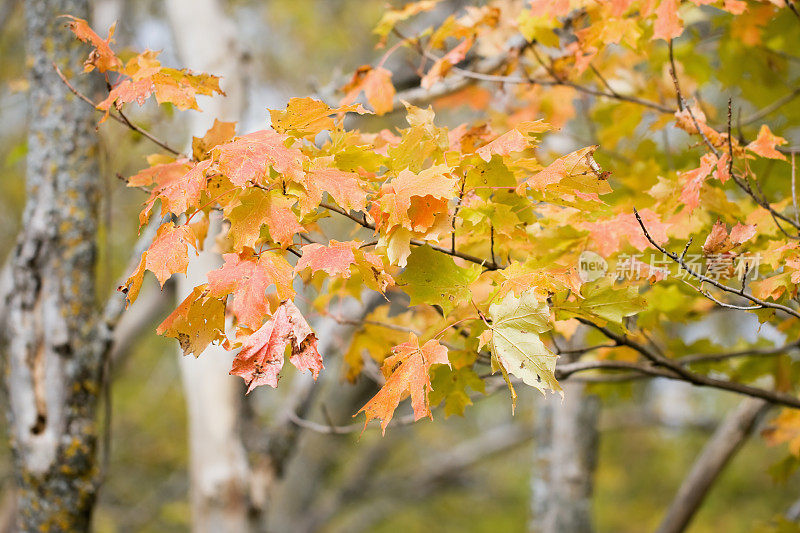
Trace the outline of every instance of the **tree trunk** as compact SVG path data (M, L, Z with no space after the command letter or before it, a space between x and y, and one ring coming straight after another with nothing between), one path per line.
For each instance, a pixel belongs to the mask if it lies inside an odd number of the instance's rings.
M232 355L219 346L209 346L198 359L179 356L189 421L192 530L199 532L242 532L250 530L250 471L241 435L241 406L243 391L241 378L229 375ZM189 68L223 76L222 85L228 97L203 102L204 114L189 114L189 129L193 135L202 136L215 119L236 121L241 118L244 105L241 65L233 26L216 0L168 0L165 5L182 63ZM213 252L214 239L222 225L218 217L213 220L206 243L208 249L190 262L187 279L178 278L178 301L182 301L194 286L205 283L207 272L222 266L219 254Z
M52 62L71 72L78 72L87 51L56 17L66 13L88 19L88 0L30 0L26 2L27 50L30 63L29 122L26 188L27 198L21 233L9 263L12 271L5 320L9 416L17 491L17 526L21 531L88 531L97 488L96 442L97 432L95 420L106 337L98 334L99 323L95 305L95 276L97 212L99 184L94 110L67 91L53 70ZM83 93L92 94L88 76L75 76L74 83Z
M543 401L537 413L534 446L534 461L531 484L532 495L530 531L538 533L583 533L593 531L591 509L594 470L596 465L598 438L599 398L584 393L585 384L565 382L563 386L565 394L563 405L559 397L552 396Z

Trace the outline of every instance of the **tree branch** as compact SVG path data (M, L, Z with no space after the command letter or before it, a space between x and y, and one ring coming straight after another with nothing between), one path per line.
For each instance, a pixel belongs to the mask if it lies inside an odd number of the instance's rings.
M728 415L718 427L701 452L680 487L657 531L659 533L678 533L684 531L722 471L751 433L760 418L771 406L764 400L749 398L742 401L737 408Z

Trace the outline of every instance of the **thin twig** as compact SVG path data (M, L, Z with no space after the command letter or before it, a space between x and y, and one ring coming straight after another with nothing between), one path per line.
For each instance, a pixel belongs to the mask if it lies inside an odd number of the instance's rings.
M681 266L682 269L700 281L708 283L726 292L739 295L753 303L765 308L769 308L782 311L797 318L800 318L800 313L793 309L778 303L769 302L739 291L701 273L695 271L687 265L685 261L676 254L668 251L663 247L654 241L643 222L637 210L634 207L634 215L646 238L652 246Z
M169 145L141 127L133 123L122 113L121 109L117 109L118 115L112 112L108 112L110 117L120 123L126 126L130 129L138 133L165 150L177 156L184 155L170 146ZM52 64L58 76L71 92L98 112L103 113L103 111L97 108L97 104L75 88L67 79L63 74L57 64L54 61Z

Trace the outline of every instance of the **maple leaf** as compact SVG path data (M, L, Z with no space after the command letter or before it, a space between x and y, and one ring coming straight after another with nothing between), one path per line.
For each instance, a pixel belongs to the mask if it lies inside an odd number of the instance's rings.
M185 273L189 262L188 251L188 246L196 247L196 238L190 227L186 225L176 225L170 221L163 224L158 228L156 237L143 257L145 268L154 273L162 288L167 279L174 273Z
M746 148L752 152L763 157L773 159L786 160L786 157L775 148L775 146L786 144L786 139L774 135L767 125L762 125L756 140L748 144Z
M421 88L428 89L436 82L443 78L453 66L464 60L468 52L473 47L474 39L470 37L465 39L442 57L436 60L420 82Z
M410 395L415 421L426 416L432 418L428 395L432 389L430 378L431 365L438 364L449 365L447 348L434 339L428 341L420 348L418 336L410 332L408 342L398 345L392 349L392 355L386 358L382 368L386 381L378 393L363 406L357 413L366 412L365 428L369 421L376 418L381 420L381 427L383 434L400 402Z
M222 95L226 94L219 87L220 77L204 73L196 74L185 69L181 70L167 68L163 68L151 76L156 100L159 104L170 103L174 105L180 110L199 110L195 96L200 95L210 96L216 93Z
M300 202L304 212L309 212L319 206L326 192L336 203L347 210L364 211L366 207L366 193L362 185L361 177L356 172L349 172L333 168L311 168L301 181L307 197Z
M373 68L367 64L356 70L351 81L344 87L345 97L341 100L340 105L345 105L354 102L362 90L368 102L372 107L377 115L381 115L394 110L394 101L395 89L391 81L392 75L391 71L381 67Z
M270 110L271 123L273 128L278 132L301 138L312 138L322 131L327 130L332 130L338 126L334 116L342 117L346 112L355 112L359 114L369 113L362 105L357 104L336 108L332 108L323 102L309 97L304 98L291 98L284 110Z
M501 366L503 371L512 374L544 393L548 390L564 394L554 375L557 357L542 342L539 335L551 329L549 318L549 309L547 303L538 300L534 291L530 290L525 292L519 297L510 292L500 301L490 305L489 312L491 323L489 333L480 340L482 344L488 342L494 359ZM511 388L515 403L516 395Z
M397 24L417 14L433 9L441 0L420 0L415 2L410 2L401 8L388 10L383 14L380 20L372 32L381 37L383 43L388 35Z
M281 256L275 253L263 252L256 256L252 249L246 248L239 254L231 253L223 255L224 263L221 268L208 273L208 284L209 294L214 297L223 297L232 293L233 297L230 307L239 323L253 330L261 326L262 321L270 312L267 289L274 284L278 295L282 300L295 296L292 286L293 270L290 264Z
M608 277L603 277L593 282L584 284L580 291L580 297L574 301L566 301L552 304L560 312L566 312L587 318L595 322L599 321L607 321L621 325L623 318L636 314L646 309L646 300L639 295L638 287L631 285L619 289L614 286L614 281ZM654 268L652 272L648 272L648 277L653 276L657 278L663 275ZM642 265L649 269L651 265Z
M126 295L126 308L136 301L142 284L144 275L146 268L146 258L147 252L145 251L142 255L139 264L131 276L127 279L125 283L117 288L118 291Z
M286 143L289 137L271 130L261 130L237 138L230 142L218 146L213 150L216 152L220 170L235 186L244 187L250 182L263 183L271 165L280 174L286 175L288 178L298 180L302 178L302 165L303 155L297 148L287 148Z
M589 146L556 159L550 164L521 183L517 187L518 194L527 187L540 191L546 190L553 185L557 185L571 177L593 175L606 186L605 176L602 174L598 177L589 162L594 161L593 154L598 146ZM560 188L553 188L554 190L574 193L579 192L573 187L569 191L569 185L579 185L573 181ZM598 187L598 193L610 192L610 188L603 187Z
M476 152L483 160L488 162L494 154L504 156L517 152L520 152L528 148L532 145L532 141L528 135L532 133L540 133L549 130L550 126L542 121L538 120L533 122L525 122L512 129L479 149Z
M653 39L662 39L668 41L681 35L683 31L683 23L678 13L679 0L661 0L658 7L655 12L656 17L653 28L654 30Z
M356 263L354 250L360 243L356 241L339 242L332 239L327 246L317 243L308 244L302 247L302 256L298 261L294 271L299 272L305 269L310 269L314 272L323 271L330 276L341 276L346 278L350 276L350 266Z
M700 190L709 175L715 167L717 162L717 158L714 154L708 153L701 158L701 163L698 168L679 174L684 181L680 199L686 206L690 214L700 203Z
M196 99L197 94L210 96L215 93L225 95L219 85L220 78L209 74L196 74L185 69L181 70L163 67L157 59L158 52L153 52L149 50L129 60L122 72L131 78L121 80L112 88L107 97L96 107L106 112L101 122L107 120L112 104L119 110L124 104L136 102L141 106L154 93L158 104L171 103L181 110L193 109L199 110Z
M185 356L193 352L197 358L211 342L223 342L225 338L225 304L222 300L208 296L206 285L201 285L194 288L192 292L157 328L157 334L177 338Z
M611 219L592 223L585 223L584 227L588 229L600 255L607 257L621 248L625 244L629 244L641 251L649 247L650 245L633 213L622 213ZM664 244L668 239L666 231L670 224L661 222L657 214L649 209L642 209L639 213L650 235L657 244Z
M773 446L785 443L788 443L789 452L796 456L800 456L800 413L795 409L788 409L784 408L780 413L763 432L763 436L768 444Z
M237 198L224 208L225 217L231 224L229 234L236 249L247 247L254 248L260 237L261 227L266 224L272 240L284 248L290 245L295 235L299 233L305 232L305 228L298 222L298 218L292 210L295 200L276 191L267 191L257 188L250 188L240 193Z
M382 187L378 198L381 212L386 215L384 226L388 228L399 225L415 231L423 231L432 227L437 213L446 212L449 200L455 195L456 178L449 175L449 168L445 165L437 165L415 174L409 170L404 170L396 177Z
M95 68L102 73L111 70L117 70L123 65L111 49L110 44L114 42L113 35L115 31L116 23L112 24L109 29L107 38L103 39L92 29L85 20L68 15L61 16L70 20L67 24L69 28L75 35L78 39L95 47L84 64L84 71L89 72Z
M290 362L300 371L310 370L315 381L323 368L322 357L318 352L316 336L299 310L290 299L282 302L272 317L257 330L243 340L241 349L234 359L230 374L242 377L247 385L248 394L255 388L262 385L277 387L280 372L283 366L286 348L291 349Z
M106 120L111 106L115 105L118 109L127 103L137 102L141 107L152 94L154 89L152 80L148 78L137 81L129 80L124 80L117 85L111 90L106 98L96 105L97 109L107 112L101 122Z
M211 150L218 145L229 141L235 137L236 126L236 122L222 122L215 118L212 128L211 127L202 138L192 137L192 144L193 156L195 160L200 161L209 157Z
M150 156L147 161L152 165L144 169L126 179L127 187L146 187L168 183L180 177L185 175L187 171L191 169L192 165L187 158L183 158L161 163L161 156Z
M755 236L756 232L756 226L738 223L731 231L729 236L725 223L721 220L717 220L703 245L703 250L706 255L723 254L728 252L738 245L743 243Z
M464 268L457 266L452 258L444 253L438 252L427 246L422 246L414 249L410 256L405 270L397 280L401 282L403 290L410 296L410 305L428 304L440 306L446 316L454 307L470 299L471 295L469 287L480 275L481 270L478 265L473 265L469 268Z

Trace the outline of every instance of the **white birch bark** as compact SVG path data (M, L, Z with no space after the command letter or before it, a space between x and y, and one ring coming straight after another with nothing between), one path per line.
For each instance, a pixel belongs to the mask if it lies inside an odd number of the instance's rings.
M229 375L232 356L219 346L211 346L198 358L179 356L189 423L191 502L193 530L197 532L236 532L249 530L249 466L240 434L240 415L243 390L239 378ZM243 84L234 27L217 0L169 0L164 4L170 22L181 62L192 70L212 73L223 77L221 85L228 97L202 101L203 114L189 114L189 129L194 136L202 136L216 118L227 121L239 121L244 107ZM206 273L221 266L219 254L213 252L214 236L220 231L219 219L213 221L206 244L206 250L190 262L187 278L178 280L178 302L182 301L196 285L206 282Z

